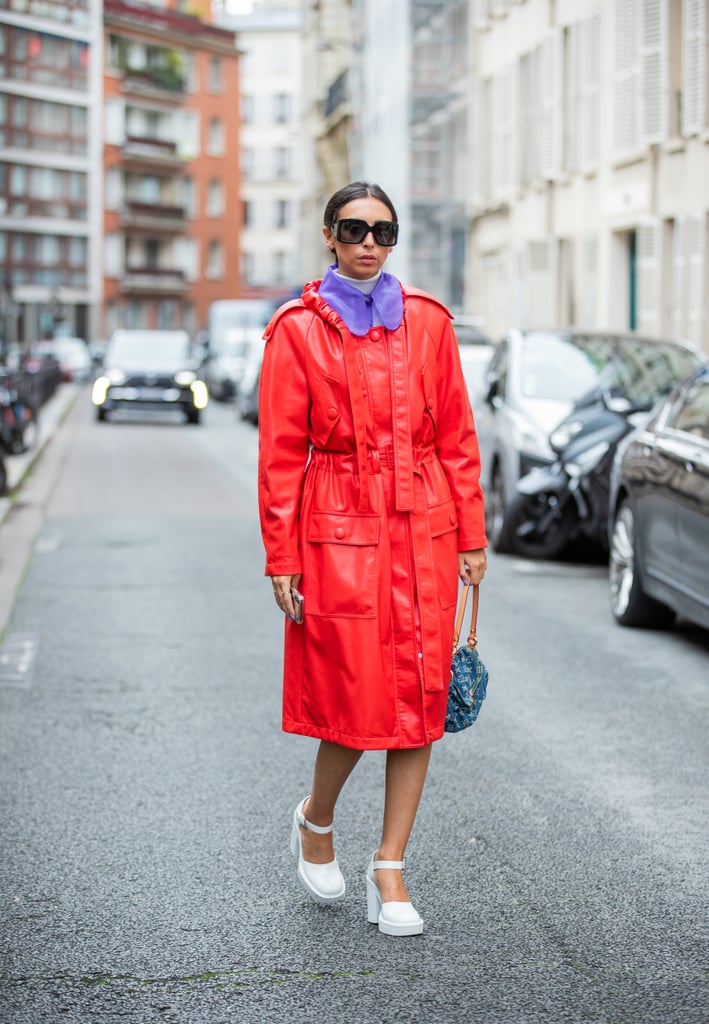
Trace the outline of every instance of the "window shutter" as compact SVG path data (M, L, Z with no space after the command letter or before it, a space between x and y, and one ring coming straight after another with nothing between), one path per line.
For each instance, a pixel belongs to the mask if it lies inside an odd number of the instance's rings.
M584 328L592 328L597 325L599 244L597 236L586 236L582 242L582 268L580 306L580 325Z
M640 65L637 41L640 35L640 0L617 0L616 13L616 25L614 119L614 143L616 151L621 153L637 149L640 141Z
M600 151L600 98L601 76L601 16L599 14L581 23L581 47L580 60L582 71L581 94L581 109L580 124L576 129L579 140L580 160L583 166L598 162Z
M560 30L552 30L539 46L539 55L540 121L539 125L541 154L541 173L544 178L552 179L558 176L561 164L563 129L563 105L562 101L563 71L562 38Z
M678 218L675 222L672 240L672 282L673 304L672 312L673 334L679 339L686 338L686 320L685 311L687 307L687 300L686 287L687 279L686 268L687 264L685 248L688 235L685 219Z
M642 9L642 38L640 54L641 64L642 127L643 143L650 144L661 142L666 138L668 125L668 45L667 0L643 0Z
M554 283L555 279L554 266L554 241L549 239L529 241L527 247L527 326L548 326L553 323L555 306Z
M662 264L661 241L662 237L660 221L653 220L637 225L637 328L639 333L657 335L661 334L662 289L661 270Z
M707 84L706 79L707 72L706 49L707 43L706 0L685 0L683 6L682 45L682 134L689 135L699 133L704 129L707 120L706 99Z
M121 145L125 142L124 121L124 104L122 100L118 99L108 99L105 106L104 142L111 145Z
M687 338L699 347L703 344L705 290L704 286L706 251L706 217L691 217L686 224L687 235L686 254L687 263L686 268L687 283L686 287L687 301Z

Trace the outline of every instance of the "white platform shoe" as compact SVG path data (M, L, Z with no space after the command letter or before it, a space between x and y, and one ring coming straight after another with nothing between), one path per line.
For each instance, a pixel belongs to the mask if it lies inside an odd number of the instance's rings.
M366 873L368 920L370 924L377 924L379 931L387 935L400 936L418 935L423 932L424 922L411 903L402 901L390 901L382 902L380 891L374 877L374 871L381 869L389 869L404 870L405 862L376 860L374 854Z
M313 832L321 835L331 833L334 825L322 827L307 821L303 813L303 808L308 796L299 803L294 812L290 849L297 862L298 877L305 888L316 901L323 904L336 903L344 897L346 888L345 881L336 859L324 864L311 863L303 859L300 827L304 827Z

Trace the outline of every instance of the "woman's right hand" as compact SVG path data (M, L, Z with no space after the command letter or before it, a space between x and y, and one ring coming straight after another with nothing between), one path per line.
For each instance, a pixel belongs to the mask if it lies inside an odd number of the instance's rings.
M291 594L291 588L297 589L303 574L293 574L295 575L271 576L271 579L274 597L279 608L290 618L294 620L296 616L296 611Z

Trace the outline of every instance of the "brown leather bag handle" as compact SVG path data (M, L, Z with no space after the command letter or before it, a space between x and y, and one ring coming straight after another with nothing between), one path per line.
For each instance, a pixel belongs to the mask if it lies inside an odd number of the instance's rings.
M453 640L453 653L457 650L468 598L469 591L472 589L473 593L473 600L470 630L468 637L467 644L471 649L475 649L477 645L477 633L476 635L479 598L479 584L469 584L463 586L463 591L459 599L455 625L455 630Z

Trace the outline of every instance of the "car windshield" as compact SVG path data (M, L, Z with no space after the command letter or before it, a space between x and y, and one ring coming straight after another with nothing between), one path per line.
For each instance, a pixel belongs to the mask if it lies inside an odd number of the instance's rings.
M677 382L689 374L699 363L699 356L690 350L676 344L639 338L598 334L580 335L538 331L533 331L524 337L522 364L522 388L524 396L532 398L570 400L576 402L604 393L626 398L634 403L651 406Z
M156 362L172 362L189 359L189 337L180 333L157 332L152 335L143 333L129 334L120 334L111 342L109 360L121 363L135 361L143 362L147 359Z
M611 347L607 339L597 337L586 339L554 332L534 331L525 335L522 348L521 381L523 394L526 398L574 401L594 386L611 353Z

